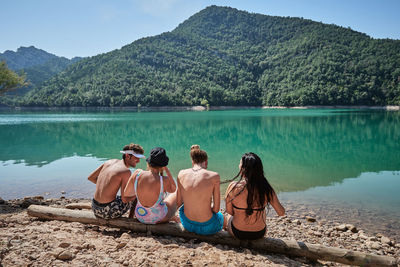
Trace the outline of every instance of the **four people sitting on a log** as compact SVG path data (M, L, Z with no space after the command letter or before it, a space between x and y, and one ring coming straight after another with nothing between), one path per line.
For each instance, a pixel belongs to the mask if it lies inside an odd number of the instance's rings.
M180 221L186 230L192 232L203 235L209 235L217 233L223 229L227 230L231 235L239 239L250 240L261 238L266 234L266 207L272 206L280 217L286 212L280 203L276 194L264 175L261 159L255 153L247 153L243 155L239 165L239 173L235 178L240 177L239 182L233 182L228 186L225 197L227 214L225 217L220 211L220 177L218 173L207 170L208 160L207 153L196 144L191 147L190 155L192 160L192 168L181 170L178 175L177 186L167 166L169 160L164 149L159 147L152 149L147 159L148 171L137 169L131 174L128 166L135 167L143 156L143 148L135 143L124 147L122 160L108 160L91 174L88 179L96 184L96 192L91 204L95 216L107 219L120 217L130 209L134 212L136 217L140 222L148 224L164 223L172 220L176 221L175 212L180 206L179 213ZM119 189L121 189L121 196L116 196ZM166 193L171 193L165 198Z

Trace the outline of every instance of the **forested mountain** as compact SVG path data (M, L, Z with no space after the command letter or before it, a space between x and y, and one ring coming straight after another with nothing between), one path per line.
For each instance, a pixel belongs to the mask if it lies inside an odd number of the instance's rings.
M34 47L33 45L29 47L19 47L16 52L8 50L3 53L0 53L0 61L5 61L8 67L12 70L18 72L24 72L30 85L29 87L18 89L11 94L22 94L31 89L40 86L42 82L49 79L56 74L64 70L67 66L80 60L82 58L76 57L70 60L64 57L59 57L55 55Z
M362 33L334 25L329 25L300 18L281 17L253 14L227 7L211 6L190 17L171 32L152 37L140 39L118 50L84 59L68 67L68 69L52 78L39 88L27 94L25 98L12 100L10 104L19 104L33 106L133 106L138 104L151 106L168 105L174 106L185 105L199 105L203 99L212 105L375 105L400 104L400 40L374 39Z

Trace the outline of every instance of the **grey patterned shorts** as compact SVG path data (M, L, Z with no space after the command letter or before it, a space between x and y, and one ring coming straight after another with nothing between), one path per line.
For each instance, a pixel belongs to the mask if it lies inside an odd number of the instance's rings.
M107 219L119 218L120 217L129 210L131 209L132 205L132 201L127 203L123 203L121 197L117 196L115 200L109 203L105 203L105 204L97 202L95 199L92 199L92 209L96 217Z

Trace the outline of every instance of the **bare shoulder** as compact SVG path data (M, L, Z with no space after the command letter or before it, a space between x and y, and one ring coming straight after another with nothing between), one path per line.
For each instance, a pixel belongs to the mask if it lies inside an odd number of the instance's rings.
M183 179L187 174L190 169L182 169L184 170L180 170L178 174L178 179Z
M240 193L243 189L243 188L245 185L246 184L242 181L234 181L230 183L227 189L227 192L229 189L230 194L236 194Z
M112 165L117 163L121 160L115 159L109 159L111 160L107 160L105 163L105 164L110 165Z
M220 176L217 172L211 171L207 171L208 173L209 180L210 179L217 181L217 180L220 181Z
M233 189L238 182L234 181L230 182L230 183L227 188L227 192L228 190L231 191Z

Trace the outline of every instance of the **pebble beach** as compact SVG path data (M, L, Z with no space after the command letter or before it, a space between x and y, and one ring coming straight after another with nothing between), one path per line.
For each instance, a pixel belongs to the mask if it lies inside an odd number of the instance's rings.
M245 248L237 248L204 242L194 239L187 239L170 236L157 236L150 233L136 233L128 230L92 225L81 224L77 222L45 221L27 215L26 208L32 204L46 205L53 207L64 207L69 203L88 202L88 199L67 199L63 197L56 199L45 199L40 196L5 201L0 198L0 266L343 266L338 263L321 261L313 262L305 258L290 258L284 255L270 254ZM286 203L287 216L279 217L270 214L267 218L267 236L275 238L288 239L363 252L394 257L400 264L400 244L392 237L386 236L380 233L372 234L366 229L358 229L357 225L350 224L343 222L331 222L315 216L310 216L310 211L302 212L297 208Z

